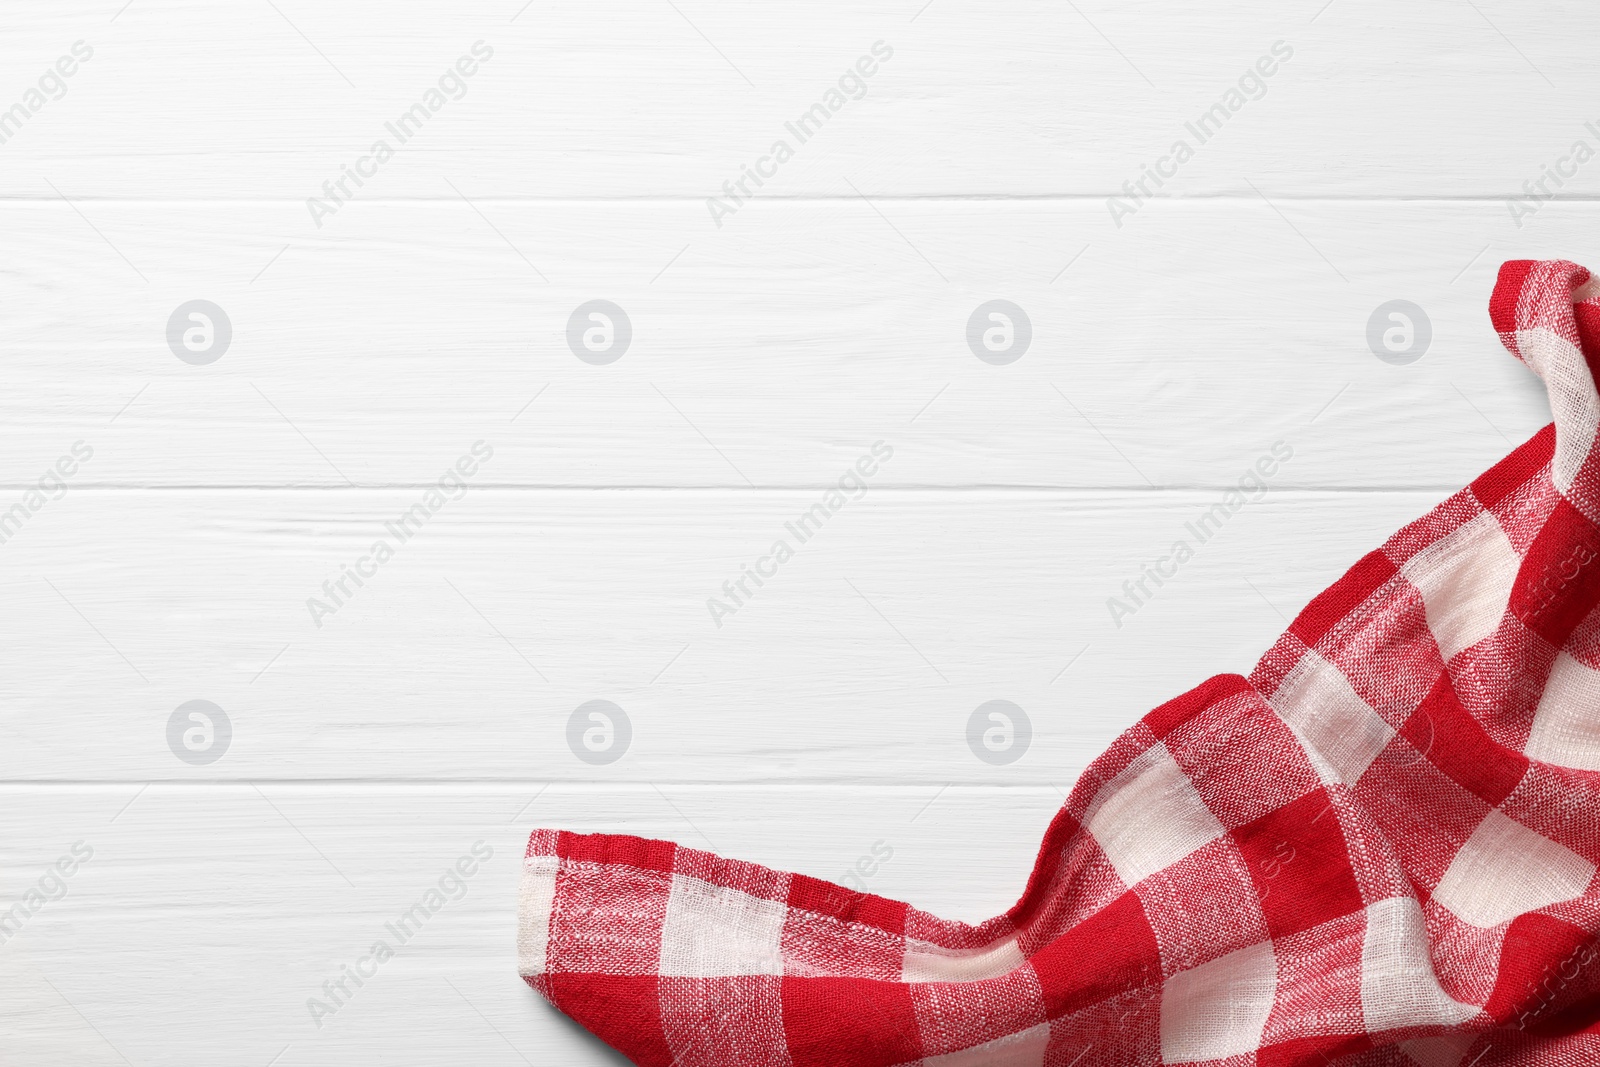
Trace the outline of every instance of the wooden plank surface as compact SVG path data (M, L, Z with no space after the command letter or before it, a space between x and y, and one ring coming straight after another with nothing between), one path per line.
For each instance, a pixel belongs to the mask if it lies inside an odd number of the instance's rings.
M397 152L358 190L359 198L454 198L449 182L474 196L682 198L708 223L705 201L785 139L795 152L759 190L761 196L848 196L861 191L910 196L1086 195L1102 202L1185 139L1195 153L1159 191L1172 196L1256 195L1370 197L1511 196L1586 137L1598 78L1588 53L1600 13L1578 2L1389 5L1373 0L1191 7L1163 2L1058 4L1029 0L726 5L709 0L554 5L495 2L213 5L185 0L100 0L23 6L1 50L15 101L81 39L94 52L6 145L8 194L173 200L281 198L300 227L314 230L304 203L385 138ZM859 88L847 82L826 122L804 142L785 127L820 102L878 41L893 54ZM404 144L387 127L433 89L439 105ZM479 40L494 54L457 88L438 83ZM1590 164L1558 192L1594 196L1600 170ZM1198 122L1219 102L1233 110L1204 128Z
M822 495L795 491L469 491L420 528L398 525L419 491L85 490L49 506L4 545L0 585L13 609L2 626L11 666L0 679L6 703L20 710L0 759L8 780L294 779L381 780L1015 782L1071 784L1080 768L1147 709L1218 672L1246 672L1296 610L1371 545L1438 498L1424 493L1266 492L1200 541L1191 529L1221 493L883 490L868 490L822 522L812 510ZM1026 757L999 769L973 758L966 722L978 705L999 698L1021 705L1035 729ZM174 708L198 698L220 705L233 726L225 759L196 769L174 759L165 732ZM600 698L621 706L633 731L617 761L596 767L576 759L565 732L578 706ZM1182 539L1195 554L1159 589L1143 573ZM86 528L108 531L100 544L69 536Z
M480 478L505 486L818 486L833 480L879 439L896 451L874 480L904 486L1193 487L1226 485L1276 439L1299 451L1275 485L1299 487L1454 487L1549 420L1542 384L1503 350L1487 324L1487 294L1502 258L1556 254L1600 237L1600 205L1550 204L1517 240L1491 204L1324 202L1284 207L1229 200L1163 204L1119 234L1081 200L867 204L855 201L765 203L742 232L707 238L684 205L499 203L461 204L359 205L338 241L294 244L274 222L286 205L97 203L79 206L31 202L0 205L18 267L0 279L12 327L0 341L11 383L0 403L0 479L24 484L78 438L97 449L80 478L97 485L326 486L424 484L481 437L497 450ZM177 359L166 342L169 316L194 298L215 302L233 325L231 342L217 361L199 367ZM607 366L579 360L565 339L572 313L593 298L616 303L633 323L627 351ZM980 361L967 342L968 318L994 298L1017 304L1033 325L1028 349L1006 366ZM1366 327L1378 307L1398 298L1420 305L1432 337L1419 361L1397 366L1373 356Z
M1044 827L1083 767L1147 710L1217 672L1248 670L1294 612L1359 557L1549 421L1542 386L1492 336L1485 307L1498 263L1516 257L1588 258L1600 235L1595 8L1570 2L1384 5L1371 0L1215 6L948 0L790 5L638 0L600 4L66 2L9 5L0 33L0 634L0 907L44 901L0 946L0 1063L13 1064L619 1063L517 981L512 956L516 858L534 825L656 836L838 881L880 842L893 850L867 888L955 918L982 920L1016 899ZM307 1002L478 841L493 856L360 995L317 1024ZM1251 499L1170 580L1115 617L1110 606L1230 487L1268 467ZM985 759L969 738L984 705L1003 699L1028 719L1018 759ZM983 347L992 300L1027 316L1027 349ZM1411 302L1410 350L1382 348L1392 302ZM587 317L596 299L623 309L629 343L606 363L616 326Z
M674 839L837 881L876 846L891 853L866 882L874 892L919 896L943 913L976 921L1004 911L1020 894L1040 836L1062 797L1051 787L734 786L556 785L543 792L534 784L242 784L8 788L0 812L8 879L49 899L0 946L0 1007L8 1063L102 1064L191 1062L290 1063L374 1062L625 1063L552 1011L515 977L515 895L526 826L538 819L582 830L612 829ZM322 988L372 951L381 940L396 953L341 1005ZM443 884L444 906L421 924L389 929L464 856L475 873ZM90 856L69 874L45 877L74 847Z

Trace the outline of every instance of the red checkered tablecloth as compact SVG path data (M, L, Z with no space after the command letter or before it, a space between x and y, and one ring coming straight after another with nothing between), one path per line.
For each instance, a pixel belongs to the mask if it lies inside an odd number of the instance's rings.
M1597 454L1600 286L1571 262L1507 262L1491 299L1491 319L1504 344L1547 382L1555 423L1357 564L1302 612L1249 676L1221 675L1151 712L1088 768L1048 830L1023 895L1011 910L978 926L943 920L901 903L656 840L536 830L529 841L520 885L520 974L554 1004L640 1065L843 1067L1139 1067L1162 1064L1443 1067L1600 1064L1600 613L1600 459Z

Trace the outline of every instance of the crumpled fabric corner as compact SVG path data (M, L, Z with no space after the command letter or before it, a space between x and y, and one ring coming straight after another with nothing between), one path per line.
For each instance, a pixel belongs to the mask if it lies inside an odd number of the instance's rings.
M1198 1063L1236 1067L1519 1067L1600 1064L1600 611L1600 472L1595 361L1600 355L1600 286L1572 262L1506 262L1490 300L1490 321L1507 348L1547 383L1554 422L1459 492L1373 550L1303 610L1248 677L1222 674L1150 712L1087 769L1048 829L1022 896L1009 911L977 926L944 920L902 903L657 840L541 829L531 834L520 881L519 973L554 1005L644 1067L1138 1067Z

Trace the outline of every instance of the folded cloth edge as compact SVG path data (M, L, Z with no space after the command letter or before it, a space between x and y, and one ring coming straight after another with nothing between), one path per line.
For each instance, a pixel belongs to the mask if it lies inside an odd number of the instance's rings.
M552 1003L639 1064L1046 1065L1218 1063L1411 1063L1444 1067L1597 1062L1600 979L1590 973L1600 921L1600 737L1550 702L1559 672L1600 648L1591 620L1600 584L1600 484L1593 448L1600 415L1592 363L1600 349L1600 305L1587 270L1566 262L1511 261L1502 266L1489 311L1504 345L1546 380L1556 420L1462 490L1361 559L1299 614L1250 675L1220 674L1148 713L1088 767L1050 824L1018 903L980 925L942 920L899 902L658 840L542 829L530 834L519 890L519 974Z

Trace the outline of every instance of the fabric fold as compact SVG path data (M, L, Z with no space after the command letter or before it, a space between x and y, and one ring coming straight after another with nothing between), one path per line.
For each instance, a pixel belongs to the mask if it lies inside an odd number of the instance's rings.
M519 972L536 991L638 1064L650 1067L1119 1067L1176 1064L1279 1067L1513 1067L1600 1063L1600 512L1595 361L1600 354L1600 289L1584 269L1568 262L1506 262L1489 307L1503 344L1546 381L1555 421L1480 477L1362 559L1302 611L1248 677L1222 674L1150 712L1088 767L1048 829L1020 900L1004 914L978 925L947 921L895 901L661 841L540 829L531 834L520 882Z

